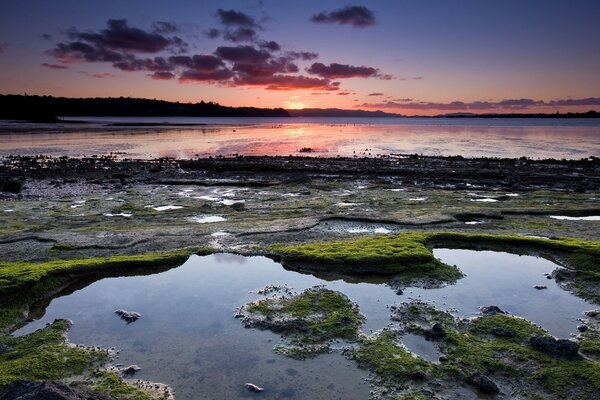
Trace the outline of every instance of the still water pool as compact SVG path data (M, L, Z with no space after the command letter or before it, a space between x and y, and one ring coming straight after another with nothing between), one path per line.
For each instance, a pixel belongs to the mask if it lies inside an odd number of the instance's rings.
M247 381L265 388L260 398L335 399L367 399L371 389L364 379L368 374L335 351L309 360L294 360L275 353L272 347L282 340L279 336L270 332L246 329L233 316L239 306L262 297L256 291L270 284L284 284L298 291L318 284L340 291L356 302L367 319L364 328L366 334L390 324L388 305L417 299L434 303L440 309L450 309L455 315L469 316L478 312L479 307L492 304L543 326L556 336L567 337L576 330L578 316L594 306L563 290L544 276L558 266L546 260L497 252L444 249L435 249L434 254L446 263L458 265L467 276L455 284L436 289L407 288L401 296L385 284L336 280L325 281L314 276L287 270L277 263L265 257L246 257L228 254L193 256L180 267L152 275L102 279L66 296L55 298L38 318L14 333L20 335L31 332L58 318L70 318L74 323L69 335L70 342L122 350L116 363L139 365L142 369L135 378L167 383L173 387L177 399L208 399L241 398L255 395L243 387ZM432 361L437 357L435 348L407 334L406 347ZM128 325L113 313L119 307L143 314L138 321ZM536 290L532 285L545 284L548 289Z

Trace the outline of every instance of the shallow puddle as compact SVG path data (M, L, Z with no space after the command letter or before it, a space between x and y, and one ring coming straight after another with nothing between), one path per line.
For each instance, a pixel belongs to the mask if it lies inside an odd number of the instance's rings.
M438 308L456 310L454 314L467 316L478 314L481 306L495 305L514 315L520 316L540 325L556 336L566 338L575 333L578 323L576 319L581 317L583 312L597 307L560 288L553 279L547 279L545 275L557 268L556 264L544 259L532 256L522 256L501 252L452 249L434 249L434 255L448 265L457 265L466 276L453 285L449 285L439 289L426 289L412 288L404 291L401 299L405 301L412 299L434 302ZM536 285L548 286L543 290L535 290Z
M191 223L192 222L204 224L202 223L213 223L226 221L227 219L221 216L195 216L190 218Z
M430 362L437 363L439 362L439 358L441 354L436 347L431 341L426 340L424 336L413 334L408 333L402 336L402 343L408 350L422 358Z
M582 216L578 217L568 216L550 215L549 217L553 219L561 220L580 221L600 221L600 216Z
M262 297L255 292L270 284L290 286L297 292L317 284L340 291L356 302L367 319L364 332L379 330L390 323L388 305L417 299L432 302L441 309L454 308L457 315L469 316L478 312L479 307L492 304L544 326L553 334L564 337L575 331L581 312L593 306L561 289L543 275L557 267L554 263L533 257L481 251L437 249L434 254L447 263L458 265L467 275L456 284L437 289L407 288L401 296L383 283L328 281L282 268L280 264L264 257L245 257L228 254L190 257L182 266L154 275L102 279L71 294L54 299L45 311L35 310L40 317L14 333L20 335L31 332L58 318L69 318L75 322L69 334L70 342L122 349L116 363L139 365L142 369L135 378L167 383L173 387L177 399L254 397L243 385L248 381L266 389L259 396L266 399L292 398L305 399L367 399L370 389L363 379L367 374L337 352L302 361L289 358L273 353L273 346L282 341L279 336L270 332L245 328L233 315L239 306ZM402 342L413 352L428 360L435 361L439 356L434 345L415 335L405 335ZM141 313L143 317L128 325L113 313L120 308ZM546 291L533 289L536 284L547 285Z

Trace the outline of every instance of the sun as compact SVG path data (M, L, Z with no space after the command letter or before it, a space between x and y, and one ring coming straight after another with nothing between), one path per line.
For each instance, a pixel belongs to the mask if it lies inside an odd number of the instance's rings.
M305 104L305 103L301 101L296 101L293 100L289 101L284 101L284 107L287 109L296 109L294 110L304 109L306 105Z

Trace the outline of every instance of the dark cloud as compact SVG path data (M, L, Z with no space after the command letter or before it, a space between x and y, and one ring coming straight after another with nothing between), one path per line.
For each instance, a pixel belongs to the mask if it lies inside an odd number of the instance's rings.
M189 70L184 71L179 78L180 82L203 82L220 83L224 83L224 81L227 81L235 75L232 71L226 68L211 71Z
M200 71L214 71L220 68L225 66L224 62L219 58L212 55L195 55L193 56L173 56L169 57L169 61L173 67L184 67Z
M374 77L382 79L391 79L391 75L384 75L380 74L378 69L372 67L345 65L347 64L332 63L328 65L321 63L313 63L307 70L308 73L325 78L334 79L351 78L356 77L365 78Z
M233 26L255 28L259 27L254 18L242 12L237 11L233 10L229 10L217 9L217 15L221 24L228 26Z
M48 68L52 69L56 69L61 70L68 69L68 66L59 64L43 63L41 65Z
M238 46L232 47L224 46L218 47L215 52L216 55L224 60L236 63L244 63L248 64L257 63L261 63L270 58L271 56L269 52L262 50L258 50L252 46L243 46Z
M97 47L87 43L79 41L64 43L58 43L54 49L49 50L49 54L61 61L66 63L81 62L116 62L120 61L124 58L124 54L102 47Z
M329 12L322 12L311 17L311 21L317 23L329 23L346 24L361 28L374 25L376 23L374 15L372 11L366 7L362 6L348 6L346 7Z
M281 58L273 59L259 63L251 63L247 64L243 63L234 63L233 70L239 73L251 76L258 77L272 76L272 75L280 73L295 73L299 71L299 67L288 58L284 57L279 57Z
M328 79L313 78L309 77L292 75L275 75L263 77L257 76L244 75L234 78L233 84L237 86L261 86L268 90L286 90L309 89L318 90L335 91L339 89L339 82L332 82Z
M157 21L152 24L153 31L160 34L171 34L176 32L179 30L176 24L174 23L167 22L161 21Z
M547 103L550 106L600 106L600 97L588 97L590 98L576 99L571 99L553 100Z
M369 96L383 96L384 94L385 93L376 92L375 93L371 93L367 95Z
M279 51L281 48L281 47L277 42L273 41L263 41L259 43L259 47L268 51L273 52Z
M318 53L312 52L308 52L304 51L304 52L289 51L285 54L292 58L301 60L306 61L314 60L314 59L318 58Z
M175 76L173 73L165 71L158 71L151 74L149 75L152 79L157 80L169 80L175 78Z
M353 93L349 92L340 92L338 93L337 94L337 95L344 96L350 95Z
M110 20L107 22L108 28L100 31L99 33L93 33L73 31L70 34L71 38L77 40L84 41L97 46L113 50L122 51L148 53L154 53L174 47L179 49L186 46L184 41L176 37L170 38L158 33L148 32L138 28L130 27L125 19L119 20Z
M214 28L212 28L206 31L205 32L205 36L211 39L214 39L218 38L221 34L221 33L218 29Z
M446 103L428 102L416 102L411 99L396 99L396 101L391 101L380 103L363 103L360 107L368 108L385 109L423 110L424 111L430 110L451 112L466 111L489 111L493 110L518 111L544 107L567 106L600 106L600 98L591 97L582 99L574 99L554 100L546 102L541 100L525 99L507 99L496 102L486 101L479 101L469 102L455 101Z
M187 43L177 36L170 37L154 32L149 32L129 26L126 20L109 20L107 24L108 28L97 32L81 32L73 28L67 33L71 41L59 43L47 53L64 63L83 62L112 62L116 68L127 70L135 70L148 69L138 65L141 62L150 62L146 60L139 61L133 54L142 53L155 53L167 50L177 53L183 51L187 48ZM171 24L164 22L158 22L153 26L167 32L175 28ZM152 72L158 68L152 67Z
M242 42L253 42L257 40L257 34L255 30L251 28L240 27L234 30L226 31L223 37L224 39L235 43Z
M129 57L122 61L114 63L113 67L126 71L168 71L172 70L172 66L167 60L162 57L139 59L133 57Z
M52 40L52 35L50 34L42 34L41 37L45 40Z

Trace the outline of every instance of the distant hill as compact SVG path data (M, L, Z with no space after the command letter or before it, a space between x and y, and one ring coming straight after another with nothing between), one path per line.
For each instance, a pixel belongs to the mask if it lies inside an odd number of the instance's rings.
M306 109L292 110L287 110L291 117L361 117L384 118L390 118L403 117L403 115L390 113L379 111L351 110L332 108L321 109L319 108L304 108Z
M47 122L57 121L57 116L128 116L159 117L174 116L197 117L290 117L289 113L282 108L271 109L250 107L228 107L212 102L184 103L138 98L69 98L48 96L0 95L0 119L14 119Z
M470 113L454 113L438 115L434 117L441 118L600 118L600 112L589 110L591 111L576 113L571 112L565 113L511 113L507 114L499 113L480 114Z

